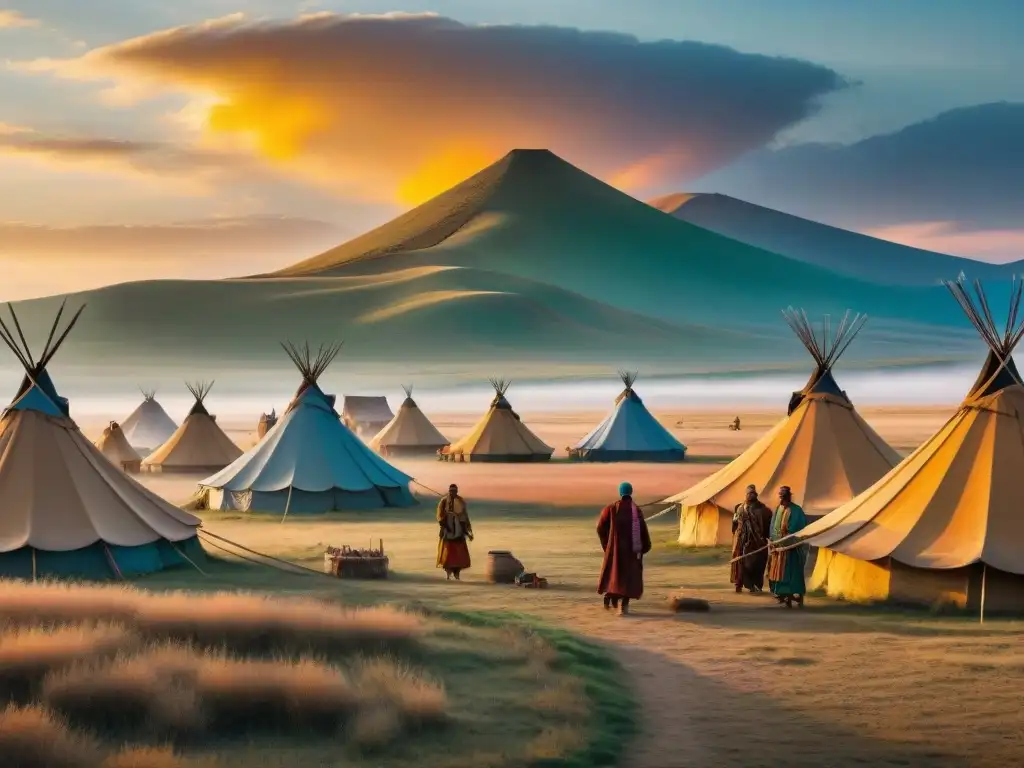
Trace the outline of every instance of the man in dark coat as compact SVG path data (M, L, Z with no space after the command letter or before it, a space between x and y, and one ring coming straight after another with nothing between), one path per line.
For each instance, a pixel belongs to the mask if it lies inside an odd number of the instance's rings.
M745 501L735 507L732 525L733 538L732 561L730 572L730 578L738 594L745 587L751 592L759 592L763 591L765 570L768 560L767 547L772 515L772 511L760 501L755 485L748 485Z
M597 525L597 531L604 555L597 593L604 595L604 607L608 610L617 608L620 615L627 615L630 600L641 599L643 592L643 555L651 551L651 542L648 529L642 514L632 498L632 485L624 481L619 487L620 500L602 509Z

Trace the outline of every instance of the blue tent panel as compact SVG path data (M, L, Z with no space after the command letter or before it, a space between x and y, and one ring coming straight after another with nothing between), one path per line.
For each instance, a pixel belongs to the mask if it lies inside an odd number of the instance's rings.
M62 552L35 550L35 575L37 579L54 578L59 579L114 580L118 577L110 558L125 578L158 572L167 568L184 565L188 562L181 553L198 564L206 556L197 536L180 542L159 541L138 546L128 547L98 543L80 549ZM28 579L33 578L33 555L31 547L23 547L0 555L0 577Z

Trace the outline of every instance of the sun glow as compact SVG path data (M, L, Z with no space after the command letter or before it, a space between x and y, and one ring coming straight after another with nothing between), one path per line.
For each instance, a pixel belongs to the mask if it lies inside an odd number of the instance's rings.
M491 164L502 155L502 151L492 151L482 146L467 142L451 146L431 156L399 184L397 195L399 201L409 205L417 205L452 187Z

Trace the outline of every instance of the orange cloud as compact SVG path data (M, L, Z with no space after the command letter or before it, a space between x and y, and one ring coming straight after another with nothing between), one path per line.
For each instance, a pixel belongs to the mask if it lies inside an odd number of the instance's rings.
M206 127L210 136L243 141L260 154L338 192L379 199L415 201L515 146L546 147L605 177L653 157L665 158L656 172L680 181L696 177L775 137L777 133L815 111L820 96L845 85L833 70L797 60L744 54L722 47L690 42L643 43L630 36L551 27L469 26L433 15L346 16L322 13L290 21L250 23L236 16L159 32L90 51L75 59L22 62L18 69L107 83L107 95L123 101L174 91L217 102L207 113Z
M11 10L0 9L0 29L24 28L39 27L41 22L37 19L25 17L17 11Z
M912 222L863 230L865 234L882 239L922 249L996 262L1016 260L1024 256L1024 229L1001 229L965 230L956 222L939 221L935 222Z

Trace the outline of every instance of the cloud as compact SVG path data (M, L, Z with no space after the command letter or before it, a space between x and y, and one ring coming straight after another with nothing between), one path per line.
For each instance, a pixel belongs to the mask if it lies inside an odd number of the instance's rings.
M90 51L77 59L23 61L18 69L109 84L107 95L123 103L170 90L217 101L205 112L208 133L237 141L240 136L261 156L343 192L413 202L440 191L444 168L466 175L515 147L547 147L607 178L618 176L642 188L664 178L679 180L696 177L772 140L780 132L815 112L820 96L846 86L841 76L828 68L794 59L745 54L722 46L680 41L641 42L632 36L555 27L470 26L435 15L344 16L322 12L287 22L249 23L238 15L158 32Z
M22 127L0 125L0 156L25 158L61 168L78 168L143 178L173 179L204 192L208 183L224 178L256 175L258 169L249 156L243 154L163 143L105 138L47 135Z
M31 28L40 26L40 20L26 17L16 10L0 9L0 29Z
M813 219L861 230L925 222L941 222L962 234L971 231L1002 232L1019 228L1024 215L1024 118L1024 104L994 103L952 110L894 132L847 145L804 144L773 151L760 151L693 185L702 190L721 192ZM934 228L928 236L940 234Z
M957 222L914 222L864 229L865 234L882 239L922 249L959 255L994 262L1013 261L1024 258L1024 228L1015 228L984 230L964 230Z
M273 269L337 244L351 233L323 221L283 216L247 216L193 221L162 225L54 227L16 223L0 223L0 265L5 275L2 300L82 290L128 280L183 278L217 278L250 274Z

